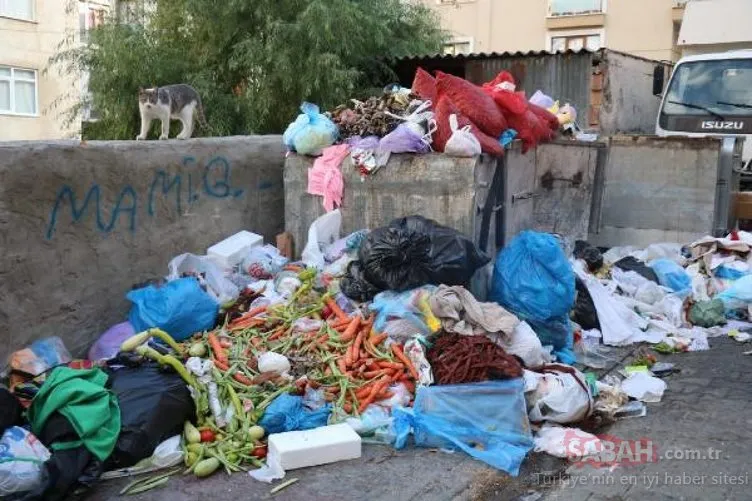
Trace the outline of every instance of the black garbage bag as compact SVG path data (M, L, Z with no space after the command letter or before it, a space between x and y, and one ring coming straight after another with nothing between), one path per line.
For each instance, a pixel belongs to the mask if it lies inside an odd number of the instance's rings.
M585 283L577 276L575 281L576 289L576 299L573 311L571 316L574 321L580 325L583 329L588 330L596 329L600 330L601 326L597 315L597 311Z
M469 283L474 273L489 262L490 258L476 246L474 242L456 230L443 226L432 220L419 216L410 216L392 221L387 227L380 228L370 232L361 245L358 256L367 281L382 290L403 291L427 284L465 285Z
M163 370L157 366L149 364L138 367L124 367L111 371L110 382L112 390L117 397L121 413L121 431L113 453L107 462L108 469L128 467L145 458L150 457L157 446L163 441L175 435L181 434L185 421L195 421L195 409L194 402L183 379L175 372Z
M582 240L576 240L573 254L575 258L583 260L587 265L589 271L593 273L602 268L604 261L603 256L599 249Z
M659 284L658 278L653 269L648 266L643 262L631 256L628 256L614 263L615 266L625 271L633 271L639 274L645 278Z
M25 493L17 498L24 501L59 501L71 499L71 494L75 491L79 492L87 490L94 486L105 469L103 463L98 460L84 445L68 449L51 450L51 456L44 466L43 476L44 480L36 489ZM76 441L80 438L72 425L64 416L55 412L47 421L41 433L37 438L49 448L50 444Z
M352 261L348 266L345 275L340 282L340 289L346 296L353 300L360 302L364 302L371 301L375 295L379 293L380 289L369 282L365 277L363 272L361 263L358 261Z
M9 428L18 424L20 424L23 410L18 400L10 391L5 388L0 388L0 436Z

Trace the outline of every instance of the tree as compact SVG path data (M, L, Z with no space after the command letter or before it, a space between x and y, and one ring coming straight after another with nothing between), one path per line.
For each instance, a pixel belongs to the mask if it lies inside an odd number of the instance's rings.
M204 135L221 135L280 132L294 119L303 100L314 102L327 109L389 83L395 77L389 65L395 58L438 52L445 36L434 13L416 0L156 0L153 8L143 15L144 23L132 24L115 16L91 32L88 45L75 45L71 38L50 61L62 74L89 71L92 104L102 118L86 129L85 137L97 139L134 139L139 127L137 96L138 88L184 82L194 86L201 94L210 130L197 132ZM67 120L74 121L87 103L82 100L66 112Z

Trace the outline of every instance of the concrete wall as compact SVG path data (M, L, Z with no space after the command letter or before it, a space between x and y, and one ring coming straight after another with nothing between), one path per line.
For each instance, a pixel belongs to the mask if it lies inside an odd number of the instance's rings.
M715 139L662 138L639 136L617 136L610 139L608 159L605 170L602 203L595 202L599 208L600 215L591 227L590 240L592 244L605 246L628 245L640 246L658 242L674 242L685 243L711 233L712 229L721 142Z
M342 235L364 228L374 228L386 225L395 218L417 214L427 217L479 239L481 231L480 208L484 207L496 168L496 161L487 157L464 159L433 154L429 155L393 155L387 165L363 181L348 157L342 166L345 189L341 211L343 216ZM285 227L293 236L298 256L306 244L308 228L315 219L324 213L321 197L307 194L307 174L314 161L308 157L292 155L286 160L284 172L285 196ZM494 255L495 225L492 217L489 223L489 254Z
M601 134L632 133L654 134L657 117L660 104L660 98L653 95L653 73L656 62L630 56L606 50L603 54L606 63L601 65L604 71L604 81L602 101L599 114L600 129ZM670 67L665 74L670 75ZM584 119L579 121L584 124Z
M168 260L183 252L204 253L208 246L244 228L264 235L269 243L283 228L284 203L282 178L283 146L279 136L202 139L160 142L106 142L0 143L0 316L0 360L33 339L54 335L62 336L68 348L79 354L106 328L125 319L130 306L124 297L134 284L166 274Z

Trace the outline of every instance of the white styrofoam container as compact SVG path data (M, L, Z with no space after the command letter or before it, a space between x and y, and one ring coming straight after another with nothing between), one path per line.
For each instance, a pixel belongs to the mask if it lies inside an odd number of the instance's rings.
M360 458L362 453L361 437L347 424L343 423L316 428L312 430L296 431L268 435L268 452L270 457L276 457L282 469L288 470L313 466L347 460Z
M254 247L263 245L263 236L244 230L243 230L210 247L207 251L207 256L219 265L225 269L231 268L241 262L247 253Z

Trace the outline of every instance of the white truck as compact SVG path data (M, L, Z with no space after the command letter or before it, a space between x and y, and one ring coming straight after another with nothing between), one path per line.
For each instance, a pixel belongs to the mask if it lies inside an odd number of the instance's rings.
M743 166L742 171L747 175L752 174L752 50L738 50L734 51L689 56L682 58L675 66L668 85L664 86L665 74L663 66L655 67L653 93L662 97L655 128L657 136L722 137L731 136L745 138L742 157Z

